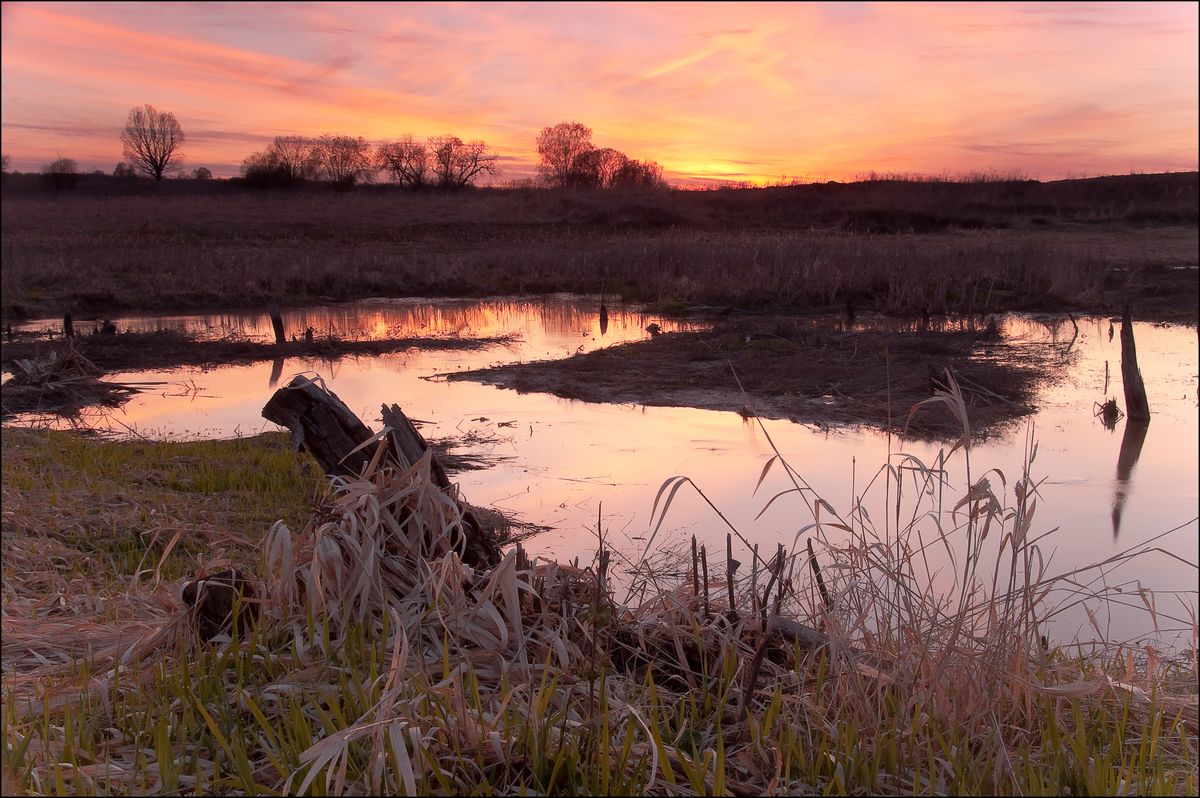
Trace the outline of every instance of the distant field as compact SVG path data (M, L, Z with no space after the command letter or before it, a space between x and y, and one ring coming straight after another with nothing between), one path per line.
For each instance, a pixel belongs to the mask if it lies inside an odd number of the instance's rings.
M479 295L565 291L619 295L628 300L800 310L846 303L900 314L1038 309L1106 310L1130 298L1152 317L1195 319L1196 272L1179 274L1168 267L1197 267L1197 174L1187 173L1067 181L951 183L890 181L699 192L672 191L622 192L517 189L413 194L376 186L345 194L327 191L259 192L222 183L166 187L159 196L141 186L99 181L54 196L7 177L3 197L3 309L5 321L66 312L101 315L123 309L186 309L256 305L269 293L288 303L404 295Z

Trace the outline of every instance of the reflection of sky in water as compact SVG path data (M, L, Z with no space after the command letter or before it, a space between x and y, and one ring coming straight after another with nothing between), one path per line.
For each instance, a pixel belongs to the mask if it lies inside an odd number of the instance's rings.
M411 417L430 422L421 429L427 437L480 436L475 452L509 458L490 468L457 476L467 499L556 529L525 543L530 552L587 560L593 552L598 509L612 543L633 553L643 545L656 492L668 476L689 475L745 536L769 552L779 540L789 545L813 517L796 496L784 496L756 519L768 499L791 485L775 468L755 495L755 484L772 449L758 426L732 413L689 409L586 404L538 394L523 395L480 384L420 379L430 375L504 362L560 357L621 341L646 339L645 325L663 319L611 308L607 335L598 334L598 301L551 298L544 303L524 301L365 303L364 323L356 327L348 310L309 310L287 319L288 330L332 325L341 335L520 334L521 342L479 351L430 351L328 362L290 358L284 363L281 384L299 371L319 373L352 410L377 429L381 402L398 402ZM1073 325L1012 318L1004 324L1005 334L1058 342L1075 353L1058 384L1041 392L1035 423L1038 451L1032 474L1042 482L1032 534L1062 528L1045 543L1051 575L1101 560L1182 524L1185 529L1166 538L1165 548L1191 562L1197 552L1197 334L1191 327L1136 324L1137 347L1153 415L1139 458L1127 479L1119 538L1114 540L1112 514L1125 421L1109 432L1094 416L1094 404L1114 395L1122 408L1119 328L1109 341L1107 319L1084 319L1072 344ZM242 366L117 375L118 381L172 381L135 398L111 417L110 428L128 426L145 435L197 434L214 438L275 428L259 414L270 393L271 362ZM785 421L765 421L765 427L790 463L819 494L842 512L850 506L852 488L883 529L883 478L866 487L889 456L888 436L869 430L823 432ZM682 541L695 533L711 551L723 552L726 529L694 491L686 487L678 493L658 539ZM1191 591L1187 606L1195 607L1196 570L1156 552L1116 568L1105 577L1109 585L1136 580L1155 590ZM1006 501L1021 470L1027 424L1022 424L1003 437L972 447L972 476L996 467L1007 477ZM264 317L227 315L170 320L193 330L209 326L269 339L271 327ZM1145 631L1144 610L1118 608L1098 619L1114 639ZM938 444L891 440L891 451L911 454L929 466L937 460ZM1058 636L1094 635L1078 611L1053 628ZM949 507L964 495L961 452L950 463ZM1184 614L1178 599L1159 597L1157 610L1177 616ZM940 547L930 550L931 568L940 568ZM827 527L831 540L845 533Z

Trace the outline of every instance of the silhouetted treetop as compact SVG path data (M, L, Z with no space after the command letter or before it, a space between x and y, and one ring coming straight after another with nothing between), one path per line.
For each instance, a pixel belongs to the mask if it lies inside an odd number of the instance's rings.
M400 140L381 144L376 153L376 162L378 167L389 174L395 183L413 188L420 188L428 184L430 177L429 154L424 144L415 140L412 135L407 135Z
M185 136L173 113L157 111L151 104L130 109L126 127L120 138L123 144L123 156L130 161L133 167L160 181L165 171L178 166L184 160L179 150L185 140Z
M537 149L540 159L539 170L546 181L552 185L567 186L571 184L572 176L579 171L579 160L594 147L591 142L592 130L579 122L563 122L543 129L537 138Z
M375 167L372 162L370 146L365 138L342 135L324 134L316 140L314 146L315 161L323 178L337 185L348 188L358 182L368 180L372 177Z
M481 174L494 174L497 155L487 152L485 142L481 141L464 142L456 136L445 135L429 138L428 146L433 174L439 186L450 188L456 188L469 185Z
M399 141L382 143L376 151L375 164L387 173L393 182L412 188L434 185L445 188L458 188L470 185L482 174L495 174L498 155L488 151L486 143L482 141L465 142L457 136L449 135L435 136L422 143L407 135Z

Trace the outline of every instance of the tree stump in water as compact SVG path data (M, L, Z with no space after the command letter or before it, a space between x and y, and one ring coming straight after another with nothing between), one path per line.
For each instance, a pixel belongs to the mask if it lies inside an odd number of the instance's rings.
M281 346L286 343L285 329L280 310L277 300L273 296L267 298L267 308L271 321L277 345Z
M1121 369L1126 402L1126 414L1131 421L1149 422L1150 413L1146 391L1137 361L1134 335L1132 327L1130 306L1127 302L1123 311L1121 333Z
M294 444L311 452L327 474L337 476L358 476L372 459L376 450L370 446L358 447L376 436L336 395L306 377L297 376L286 387L278 389L261 411L264 418L292 430ZM457 498L455 490L437 456L432 456L430 473L434 484L454 501L462 514L463 562L477 568L491 567L501 560L494 530L484 526L468 505ZM408 468L425 454L428 444L399 406L382 406L382 417L388 428L389 445L385 457L402 468Z

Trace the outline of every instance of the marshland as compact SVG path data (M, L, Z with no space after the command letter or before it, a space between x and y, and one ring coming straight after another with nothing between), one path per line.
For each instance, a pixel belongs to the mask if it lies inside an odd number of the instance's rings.
M697 192L668 190L256 191L221 180L202 188L94 182L54 196L6 180L3 207L4 791L35 793L894 793L1196 793L1197 174L1184 173L1045 182L884 180ZM433 456L391 463L386 436L369 468L333 479L261 410L298 373L316 380L380 433L380 404L399 403L445 463L461 499L486 512L505 542L495 563L466 565L455 547L464 516L429 484ZM1121 316L1127 303L1153 415L1149 426L1096 413L1111 398L1123 410ZM248 579L234 622L206 635L184 587L233 569ZM267 299L282 306L286 340L275 342Z

